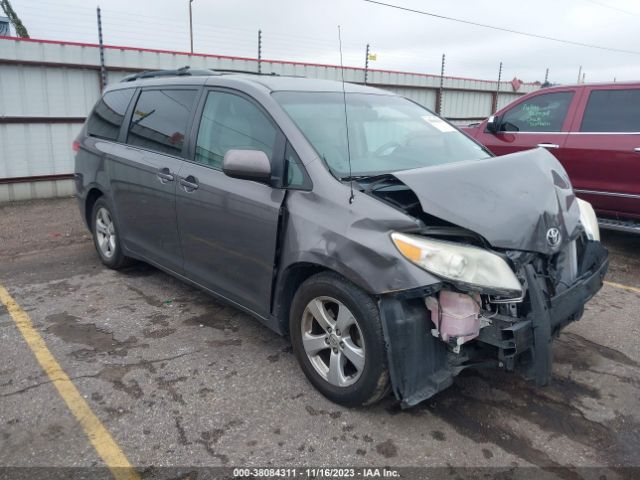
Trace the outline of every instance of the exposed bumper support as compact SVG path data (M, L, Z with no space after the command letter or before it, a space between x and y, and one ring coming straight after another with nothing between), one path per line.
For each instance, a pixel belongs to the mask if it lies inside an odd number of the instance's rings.
M402 401L402 408L412 406L452 385L454 374L447 361L447 345L431 335L431 323L430 316L421 297L405 300L395 297L386 297L380 301L380 309L387 348L391 382L395 396Z
M536 273L530 264L525 269L525 273L529 287L529 298L531 305L531 310L527 318L530 322L533 335L531 344L532 360L526 373L527 377L535 379L537 385L543 386L548 384L551 377L552 355L551 344L552 336L574 320L578 320L582 314L585 303L593 297L601 288L609 265L607 250L598 242L589 242L587 246L580 269L581 274L570 287L554 297L547 299L544 290L544 282ZM516 345L517 350L522 351L527 349L527 344Z

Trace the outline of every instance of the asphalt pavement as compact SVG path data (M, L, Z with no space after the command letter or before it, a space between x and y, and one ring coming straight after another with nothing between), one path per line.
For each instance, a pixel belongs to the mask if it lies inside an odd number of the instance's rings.
M347 409L331 403L311 387L297 365L288 341L236 310L150 266L139 264L118 273L104 268L98 260L73 198L0 205L0 283L26 314L47 348L105 430L142 478L156 474L164 467L235 466L415 466L513 469L535 465L552 477L575 478L604 474L606 478L632 478L637 472L623 467L640 467L640 237L603 231L603 241L611 253L611 271L603 290L588 304L583 319L569 326L554 343L553 383L541 389L515 375L491 370L465 372L456 379L454 386L412 409L400 410L391 396L372 408ZM34 355L34 349L5 307L0 306L0 467L104 467L104 461L84 426Z

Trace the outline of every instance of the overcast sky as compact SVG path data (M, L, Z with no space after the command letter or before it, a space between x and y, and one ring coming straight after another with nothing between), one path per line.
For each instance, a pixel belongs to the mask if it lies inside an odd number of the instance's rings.
M200 52L255 57L257 49L257 29L263 29L263 58L338 64L337 24L341 24L345 65L363 66L367 42L379 58L369 65L373 68L439 73L442 52L446 54L446 75L493 79L497 78L499 61L503 62L503 80L509 80L516 76L525 81L543 80L546 67L550 69L549 80L560 83L576 82L581 64L587 81L640 80L640 0L540 0L532 1L458 0L438 1L416 0L386 0L386 2L485 24L617 49L636 50L639 54L627 54L570 45L472 26L396 10L358 0L193 0L194 50ZM188 51L189 45L188 0L101 0L105 42L109 44ZM32 38L56 39L95 43L97 39L95 12L96 3L85 0L12 0L13 6L27 27Z

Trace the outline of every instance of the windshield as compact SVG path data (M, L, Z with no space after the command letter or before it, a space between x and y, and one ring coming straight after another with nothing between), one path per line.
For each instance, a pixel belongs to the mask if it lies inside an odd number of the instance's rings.
M375 175L422 167L487 158L491 155L476 143L428 110L404 98L392 95L350 93L346 94L349 138L349 148L351 155L351 175L355 177ZM343 97L342 92L274 92L274 96L336 176L342 178L350 175Z

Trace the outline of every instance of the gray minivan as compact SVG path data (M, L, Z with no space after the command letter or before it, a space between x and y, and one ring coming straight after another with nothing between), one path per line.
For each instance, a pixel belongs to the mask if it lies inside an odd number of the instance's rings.
M145 261L236 306L290 339L296 356L309 381L330 400L347 406L370 404L392 391L406 408L446 388L464 368L491 367L516 371L544 386L551 378L551 340L565 325L581 317L584 305L601 287L608 265L607 252L600 243L596 218L590 205L576 198L564 168L543 148L497 158L452 125L416 103L383 90L338 82L288 77L184 69L136 74L105 90L74 144L77 198L102 263L117 270L135 259Z

